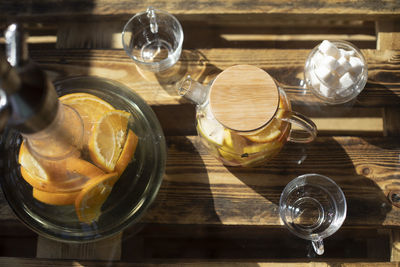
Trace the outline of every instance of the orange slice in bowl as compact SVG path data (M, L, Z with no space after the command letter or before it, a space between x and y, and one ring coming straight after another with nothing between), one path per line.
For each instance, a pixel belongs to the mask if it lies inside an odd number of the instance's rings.
M23 141L20 147L19 154L18 162L27 170L29 170L30 173L35 176L40 177L43 182L47 182L51 179L50 178L48 174L38 161L32 156L25 143L25 141Z
M101 208L104 203L107 199L112 190L113 186L119 177L117 172L114 172L102 175L90 180L80 192L75 200L75 208L79 221L87 223L90 223L97 220L101 214Z
M125 144L120 156L115 166L115 171L119 173L118 174L120 177L132 159L136 149L138 142L138 138L135 133L131 130L129 130L127 136Z
M110 111L104 114L94 126L89 141L89 154L92 161L106 172L110 172L114 171L116 163L120 156L126 139L128 122L131 115L129 112L118 110Z
M85 131L83 143L87 146L91 131L93 126L103 115L105 113L109 111L114 110L114 107L107 102L96 96L86 93L71 93L63 96L59 98L62 103L71 107L75 109L79 114L83 121Z
M34 198L44 203L51 205L73 205L75 201L75 200L78 195L80 191L70 192L64 192L58 193L42 191L34 187L32 193Z
M80 190L89 179L104 174L102 170L85 160L73 157L68 158L62 163L63 167L57 166L55 168L59 167L59 169L67 175L60 175L60 177L53 177L48 174L51 173L55 175L58 172L51 170L47 170L31 154L27 148L24 141L20 147L19 158L19 162L21 165L21 174L25 181L33 187L42 191L51 192L68 192ZM53 165L48 164L48 167Z
M55 185L54 185L50 182L44 179L43 178L31 173L28 171L22 166L21 165L20 171L22 176L24 180L34 188L36 188L43 191L50 192L58 192L61 190Z
M87 121L96 121L100 117L101 117L103 113L115 109L112 105L98 97L91 94L85 93L71 93L73 94L68 94L60 97L59 99L62 103L70 106L76 109L81 115L82 119L87 118Z

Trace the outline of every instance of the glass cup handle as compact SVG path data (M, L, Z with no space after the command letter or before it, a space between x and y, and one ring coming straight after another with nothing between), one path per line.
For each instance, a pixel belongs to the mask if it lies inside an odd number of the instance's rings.
M317 128L315 124L310 119L303 115L294 111L285 111L285 113L284 117L279 120L285 121L298 126L304 130L306 132L307 136L297 137L293 136L291 131L290 133L287 140L292 142L301 143L307 143L311 142L316 138L317 134Z
M313 248L317 255L323 255L324 253L324 247L323 240L321 239L317 239L319 240L313 240L311 241L312 245Z

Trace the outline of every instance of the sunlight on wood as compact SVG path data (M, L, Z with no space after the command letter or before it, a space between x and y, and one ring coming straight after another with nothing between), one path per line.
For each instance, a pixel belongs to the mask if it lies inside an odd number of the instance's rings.
M32 44L49 43L56 43L57 41L57 36L53 36L50 35L46 36L29 36L27 40L28 44ZM0 44L5 44L5 39L4 37L0 37Z
M308 35L300 34L287 34L283 35L269 34L222 34L220 37L228 41L310 41L330 39L342 40L353 41L376 41L376 36L372 35L356 34L358 35L336 34L306 34Z
M317 125L318 130L331 131L329 130L342 131L356 131L361 132L359 131L372 132L383 132L383 118L373 118L365 117L363 118L312 118L313 122Z

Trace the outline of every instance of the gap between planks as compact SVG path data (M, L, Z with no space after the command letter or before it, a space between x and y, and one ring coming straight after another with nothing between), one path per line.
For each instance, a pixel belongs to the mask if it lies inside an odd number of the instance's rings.
M65 243L53 240L43 237L39 235L38 237L36 258L59 259L70 259L93 260L115 261L119 261L121 258L121 242L122 232L105 239L88 243Z
M165 267L198 267L202 266L213 267L360 267L358 266L367 267L398 267L400 263L388 262L313 262L265 262L255 260L257 261L245 262L247 261L239 262L216 262L210 261L188 262L181 261L175 262L140 263L128 262L118 262L112 263L112 266L119 267L137 266L146 267L164 266ZM97 261L79 261L57 260L58 261L47 259L36 259L14 258L5 257L0 259L0 266L9 266L32 267L55 266L63 267L72 266L101 267L110 266L110 263Z

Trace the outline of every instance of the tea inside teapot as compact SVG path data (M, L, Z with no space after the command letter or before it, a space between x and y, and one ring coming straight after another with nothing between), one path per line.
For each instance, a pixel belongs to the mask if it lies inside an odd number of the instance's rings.
M227 69L220 74L206 87L188 78L183 82L180 93L197 104L197 113L196 117L197 129L200 138L210 152L226 165L233 166L254 166L259 165L277 155L287 140L298 142L310 142L316 137L316 128L314 123L300 114L293 112L288 99L284 91L268 73L254 66L244 65L237 65ZM308 134L306 138L298 139L290 136L292 122L300 125Z

